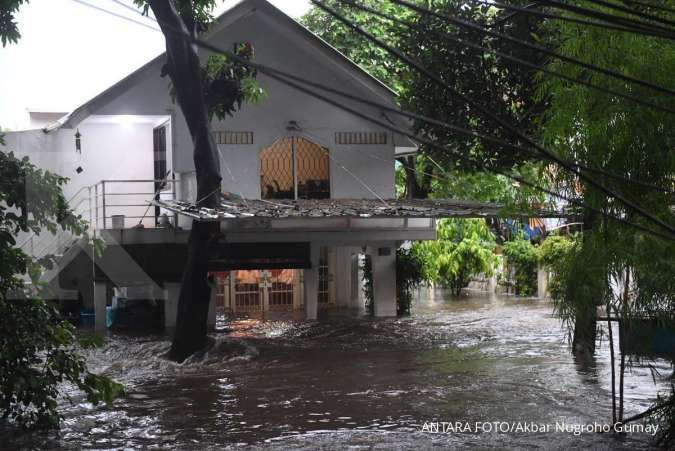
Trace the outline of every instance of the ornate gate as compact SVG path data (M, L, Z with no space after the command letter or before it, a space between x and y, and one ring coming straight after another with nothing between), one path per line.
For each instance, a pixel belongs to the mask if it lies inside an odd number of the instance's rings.
M252 312L261 311L263 298L262 293L262 289L260 285L262 271L256 270L238 270L232 272L234 288L234 298L233 311L238 312Z
M242 270L232 271L234 302L232 306L233 312L291 311L293 307L296 281L295 270L288 269L280 270Z

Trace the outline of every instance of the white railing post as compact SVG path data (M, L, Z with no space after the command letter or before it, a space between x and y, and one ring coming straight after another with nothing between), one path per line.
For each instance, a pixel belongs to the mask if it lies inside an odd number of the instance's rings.
M91 186L87 186L88 194L88 201L89 221L89 226L92 230L93 228L93 224L92 217L93 219L91 192Z
M98 183L94 185L95 191L94 195L95 213L95 227L98 231L98 224L99 226L98 217Z
M105 181L104 179L101 183L102 187L102 210L103 220L102 218L103 226L104 231L106 228L106 198L105 185Z
M172 170L172 200L175 201L176 199L176 181L175 174ZM178 228L178 217L176 213L174 212L173 216L174 224L174 228Z

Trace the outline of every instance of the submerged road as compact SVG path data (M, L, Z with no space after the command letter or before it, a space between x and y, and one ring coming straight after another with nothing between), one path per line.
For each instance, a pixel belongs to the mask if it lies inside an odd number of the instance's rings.
M566 341L567 333L548 302L472 294L455 300L441 291L423 291L415 302L413 317L395 320L333 319L310 324L281 321L241 321L229 324L231 335L217 334L215 348L179 366L159 357L171 344L163 337L112 336L106 346L87 355L92 369L109 374L126 385L129 395L109 408L63 402L66 418L60 433L13 435L1 447L98 448L221 449L227 447L290 449L356 449L531 448L564 449L589 446L598 449L650 449L651 433L637 431L624 435L579 431L583 425L608 423L611 418L609 363L605 341L600 342L595 358L585 362L574 361ZM625 376L627 416L647 409L659 389L664 389L671 370L667 362L655 363L661 374L654 383L650 369L638 366Z

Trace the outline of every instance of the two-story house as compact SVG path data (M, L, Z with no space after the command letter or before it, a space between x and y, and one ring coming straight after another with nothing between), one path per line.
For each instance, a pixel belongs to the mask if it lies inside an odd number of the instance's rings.
M275 204L296 199L335 200L340 214L305 214L281 218L262 214L249 214L220 221L225 240L214 250L211 264L218 286L213 295L222 307L232 312L303 311L306 318L315 320L318 310L327 307L357 307L360 285L357 264L359 255L369 254L372 262L375 316L395 316L395 258L397 246L404 241L436 238L432 216L369 217L345 206L347 200L362 199L369 205L395 198L395 157L415 151L414 144L408 139L260 74L257 79L268 95L260 104L245 104L233 117L211 124L220 155L223 191L238 197ZM169 80L159 75L165 58L163 54L70 113L38 129L7 134L7 148L28 156L37 164L72 179L65 191L73 206L108 244L103 256L95 256L90 249L74 246L71 238L25 237L23 248L35 254L51 252L63 254L59 277L60 292L78 296L86 306L96 306L96 323L100 327L114 287L148 287L148 296L165 299L166 326L173 326L187 233L193 218L149 202L154 200L194 202L196 189L191 140L183 116L169 94ZM395 106L395 93L334 48L264 0L243 0L219 17L204 39L220 48L231 49L235 43L250 42L255 48L255 61L384 104ZM401 119L359 103L342 99L343 103L378 118L384 117L403 128L408 125ZM464 215L483 215L465 211Z

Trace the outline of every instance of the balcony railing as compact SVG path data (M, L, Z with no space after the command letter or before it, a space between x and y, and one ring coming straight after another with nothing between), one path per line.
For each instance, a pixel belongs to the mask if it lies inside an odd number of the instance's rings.
M159 219L151 202L157 196L161 199L176 199L178 180L102 180L94 185L81 187L67 202L73 211L89 223L90 234L96 236L100 230L115 228L127 228L141 225L145 228L167 225L157 223L164 221L163 215L174 228L177 224L176 213L161 209ZM20 246L22 250L33 257L40 258L50 254L55 255L61 254L78 239L67 231L60 230L55 234L43 233L39 235L33 234L26 236Z
M138 226L149 227L154 227L163 220L164 214L174 228L177 224L177 215L171 211L160 209L158 218L156 207L151 205L152 200L156 198L164 200L175 200L177 193L176 187L179 181L171 179L161 180L151 180L102 180L89 188L88 204L85 209L77 210L86 220L87 216L92 229L97 230L116 228L126 228ZM162 187L156 189L158 185Z

